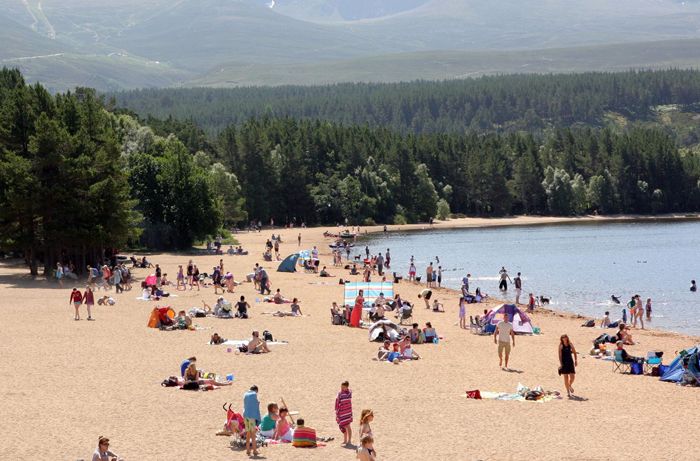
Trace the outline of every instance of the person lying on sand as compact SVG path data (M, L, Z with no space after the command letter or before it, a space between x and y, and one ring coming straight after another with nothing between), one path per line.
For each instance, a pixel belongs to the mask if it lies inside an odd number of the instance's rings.
M269 353L270 351L268 347L267 342L259 338L259 331L253 331L252 334L253 338L249 341L247 351L248 349L248 353L258 354L259 353Z
M223 343L226 342L226 339L222 337L217 333L215 333L211 336L210 340L210 344L213 345L218 345Z
M185 382L196 382L200 385L228 386L234 384L231 382L226 381L220 382L215 379L205 379L201 378L201 372L196 369L196 361L191 361L186 370L184 376Z

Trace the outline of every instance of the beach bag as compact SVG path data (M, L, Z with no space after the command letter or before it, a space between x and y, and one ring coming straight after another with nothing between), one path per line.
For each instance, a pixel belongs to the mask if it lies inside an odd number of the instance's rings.
M660 373L660 366L654 366L651 371L651 375L657 377L661 376Z
M178 378L173 376L171 376L162 382L161 385L164 387L174 387L178 386Z
M239 351L239 352L246 353L248 352L248 346L246 345L242 345L238 347Z
M267 330L263 331L263 338L265 341L274 342L272 334L268 331Z
M630 368L631 372L631 374L636 375L640 375L643 373L643 369L642 364L634 362L635 363L632 363Z
M580 326L585 327L594 327L595 325L595 321L596 320L593 319L589 320Z

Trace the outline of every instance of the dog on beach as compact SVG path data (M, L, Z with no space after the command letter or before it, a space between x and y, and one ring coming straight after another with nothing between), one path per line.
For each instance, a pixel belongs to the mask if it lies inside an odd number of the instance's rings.
M540 305L549 305L550 301L550 298L544 297L545 296L540 296L538 297Z

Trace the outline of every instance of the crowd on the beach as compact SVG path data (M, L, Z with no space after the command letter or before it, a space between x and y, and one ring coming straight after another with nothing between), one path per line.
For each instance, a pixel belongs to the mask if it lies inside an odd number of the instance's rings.
M131 257L132 268L127 267L126 259L113 256L110 260L89 267L86 290L72 289L69 299L75 310L75 319L80 320L80 307L86 305L89 320L93 320L94 303L112 305L117 302L112 295L96 296L96 291L120 293L131 289L133 280L131 269L140 268L153 270L141 283L143 300L159 301L171 296L170 289L176 292L212 289L216 300L210 305L203 299L200 305L177 313L169 306L154 308L155 326L165 330L196 330L195 318L206 317L248 319L253 308L242 294L234 304L226 299L243 283L251 283L262 298L256 301L278 305L289 304L291 309L260 313L281 317L299 317L303 316L299 297L285 297L279 288L274 291L268 271L259 263L237 281L222 258L208 273L202 273L192 259L177 268L175 281L171 282L158 263L153 263L145 257ZM441 338L431 319L422 326L413 321L416 305L396 292L386 298L383 292L366 299L364 290L359 289L353 304L332 302L331 311L332 324L368 329L370 341L379 342L375 360L395 364L422 359L415 346L426 344L439 345ZM523 300L523 278L520 272L512 279L503 265L498 273L498 288L505 297L511 283L514 288L514 304L496 311L484 309L482 314L467 318L468 305L482 303L490 298L480 287L471 288L472 276L468 271L462 278L457 308L460 328L493 337L500 368L511 372L512 353L516 345L516 316L530 321L526 315L549 303L549 298L531 293ZM270 402L267 406L267 414L261 418L257 386L251 386L243 399L243 410L240 415L229 406L223 434L237 436L249 455L258 455L259 445L289 442L298 447L318 446L334 438L320 436L300 418L293 419L285 403ZM336 240L331 247L333 266L347 271L347 275L368 283L375 279L387 283L386 271L393 269L390 249L373 253L368 246L354 255L355 234L347 230L340 234L327 234ZM602 328L618 328L614 336L604 333L593 340L594 353L605 355L605 343L615 343L615 357L623 362L644 364L645 359L627 353L625 346L635 344L631 331L639 325L642 330L652 315L652 299L643 303L639 295L634 295L622 309L620 320L612 321L608 310L598 325ZM411 255L406 276L394 272L389 279L397 288L402 281L422 285L416 299L429 312L439 314L446 312L445 305L436 298L443 289L443 267L438 256L426 263L424 283L418 275L415 258ZM198 369L195 356L182 361L179 376L170 377L162 384L188 390L209 390L232 384L232 379ZM573 386L579 354L567 334L562 334L558 349L558 374L562 376L567 395L574 398ZM270 332L253 331L251 339L231 342L217 333L211 335L209 345L233 344L240 354L267 354L274 343ZM343 382L335 403L336 420L346 445L352 445L352 393L347 382ZM370 425L373 420L372 410L363 410L360 418L357 457L365 461L375 460L374 438ZM326 266L321 266L320 250L315 246L299 261L305 272L323 277L333 277ZM263 261L281 260L282 237L274 234L265 243ZM78 279L71 265L56 264L55 278L62 284L65 278ZM93 460L110 459L109 440L101 437ZM219 238L207 248L209 253L222 254ZM232 245L226 253L230 256L248 253L240 247L234 249ZM612 295L612 303L621 304L619 297ZM351 283L342 276L339 284ZM297 238L297 247L301 247L301 233ZM690 291L696 289L694 280Z

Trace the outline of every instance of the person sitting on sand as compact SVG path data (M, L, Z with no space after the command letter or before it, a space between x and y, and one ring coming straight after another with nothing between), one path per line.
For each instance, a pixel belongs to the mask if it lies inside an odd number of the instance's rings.
M192 329L192 319L188 316L184 310L181 310L173 320L177 326L178 329Z
M411 343L415 344L419 344L423 343L424 339L424 337L418 323L413 323L412 328L408 331L408 335L411 341Z
M623 362L630 363L635 363L644 364L644 358L632 356L628 354L626 350L624 349L624 345L623 341L617 341L616 346L617 344L617 350L620 351L620 356Z
M359 275L359 273L355 264L353 264L351 269L350 271L350 275Z
M291 309L292 316L301 316L302 312L298 303L299 302L297 298L293 298L291 306L290 305Z
M609 311L606 311L605 314L604 318L601 321L600 328L608 328L611 322L609 315Z
M215 333L211 336L210 341L210 345L219 345L227 341L226 340L226 339L222 337L217 333Z
M319 276L322 277L332 277L332 275L327 271L327 267L325 266L324 265L322 269L320 272Z
M275 403L269 403L267 406L268 414L263 417L259 426L259 432L263 437L268 438L273 438L274 436L276 424L280 417L279 414L279 406Z
M391 346L390 341L386 340L387 341L384 341L382 345L378 347L377 359L381 361L387 359L388 355L391 351Z
M248 344L248 353L258 354L259 353L269 353L270 351L268 347L267 342L259 338L259 331L252 331L252 338Z
M370 319L375 322L381 320L385 318L385 311L383 305L381 305L374 303L373 302L372 309L370 312Z
M288 416L288 409L283 407L279 409L279 416L276 422L275 427L272 439L287 442L291 442L293 438L293 430L287 418Z
M428 343L432 343L438 337L435 329L432 327L431 322L427 322L425 328L423 329L423 333L425 338L425 342Z
M122 458L118 454L114 453L109 450L110 443L109 438L100 436L98 440L98 445L92 457L92 461L122 461Z
M433 304L432 308L433 312L445 312L444 309L443 305L441 302L440 304L436 298L433 302Z
M625 345L635 345L631 332L631 329L629 325L625 325L624 327L625 328L620 330L622 334L622 338L621 339Z
M405 360L416 360L420 359L420 355L416 352L413 349L409 341L408 347L405 348L402 353L402 359Z
M235 251L232 245L231 245L227 251L227 254L230 255L234 255L235 253Z
M249 303L245 300L245 296L241 295L239 302L237 302L237 311L235 315L237 318L246 319L248 318L248 311L250 307Z
M213 310L215 316L222 318L232 318L232 308L231 303L226 300L222 295L217 300Z
M99 298L98 297L97 304L100 305L108 305L112 306L116 304L116 301L111 297L106 295Z
M273 297L273 302L276 304L281 304L285 302L285 298L282 295L280 289L277 289L275 294Z

